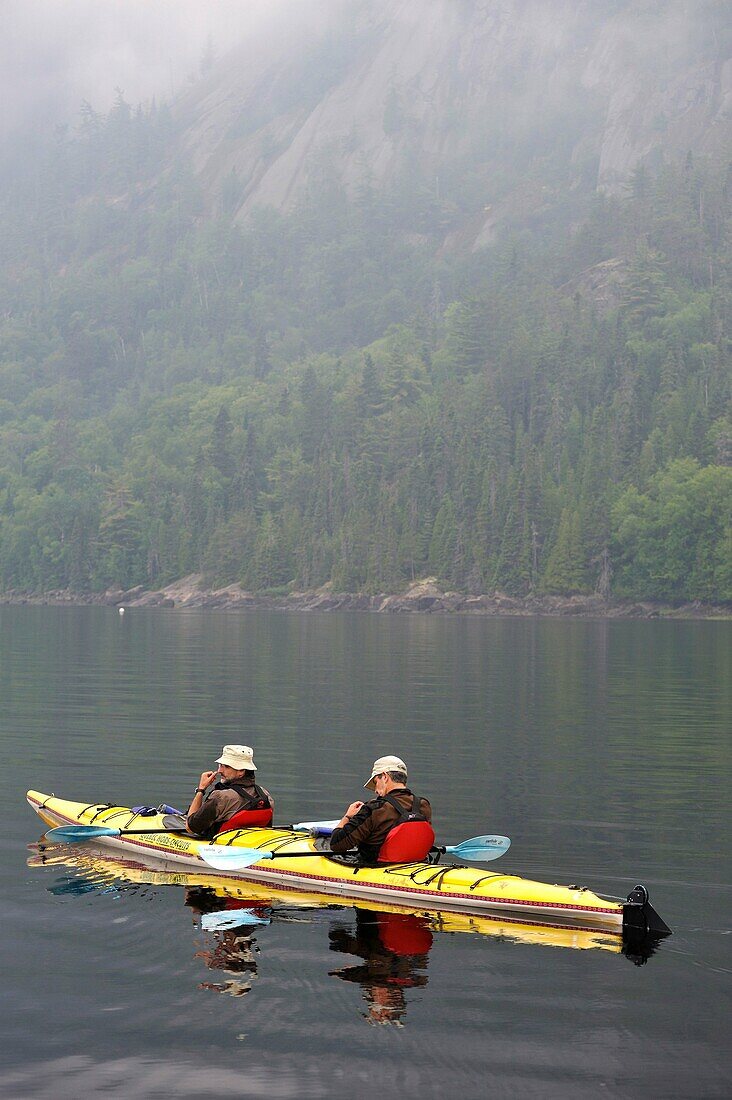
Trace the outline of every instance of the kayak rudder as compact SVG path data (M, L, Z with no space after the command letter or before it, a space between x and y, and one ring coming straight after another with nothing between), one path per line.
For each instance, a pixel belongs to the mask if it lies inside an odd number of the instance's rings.
M623 906L623 933L633 933L645 935L650 934L657 936L671 935L672 931L659 915L650 903L648 891L645 886L639 884L628 894L627 899Z

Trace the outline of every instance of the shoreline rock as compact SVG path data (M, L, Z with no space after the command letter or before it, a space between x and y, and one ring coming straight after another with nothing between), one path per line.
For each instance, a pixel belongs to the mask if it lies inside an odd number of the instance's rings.
M0 605L71 606L97 605L130 608L234 610L261 609L304 612L321 611L351 611L394 614L466 614L499 617L567 617L601 619L732 619L732 604L713 605L696 601L673 604L650 601L604 599L597 594L565 596L531 595L521 598L498 592L475 595L442 590L433 578L415 582L402 594L337 593L328 584L316 590L283 594L252 593L235 584L216 589L206 586L202 574L193 574L158 590L146 589L141 585L126 590L110 589L103 593L82 594L61 590L40 593L0 592Z

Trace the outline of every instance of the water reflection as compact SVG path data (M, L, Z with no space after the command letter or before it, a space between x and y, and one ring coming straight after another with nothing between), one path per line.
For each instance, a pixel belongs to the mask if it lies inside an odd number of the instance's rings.
M194 942L194 956L207 970L220 973L221 979L204 978L196 988L240 998L251 992L258 975L262 942L266 946L267 925L297 920L316 921L314 913L328 911L338 914L328 924L329 951L362 960L328 970L329 976L360 986L365 1009L361 1014L370 1024L404 1026L412 991L428 987L428 959L437 935L444 933L468 933L537 946L621 953L636 965L644 964L657 948L660 938L637 937L630 939L602 931L513 920L503 915L473 915L449 912L415 912L396 906L377 906L361 901L345 906L321 895L300 893L253 882L233 882L207 875L204 883L188 872L158 870L92 849L42 845L27 861L30 867L64 867L67 873L46 888L55 896L86 898L96 893L131 901L135 893L143 897L151 887L172 887L182 890L182 900L204 937Z
M186 1095L196 1092L307 1097L394 1095L396 1071L403 1091L423 1095L574 1097L610 1092L630 1096L732 1095L723 1006L729 990L732 708L731 624L362 616L144 612L120 619L107 608L0 608L0 726L4 733L3 984L13 1011L5 1013L0 1093L7 1096ZM293 894L254 896L273 905L273 924L253 928L258 974L248 995L235 999L196 989L200 982L250 979L210 968L194 952L216 948L215 937L183 903L184 879L154 879L106 892L53 896L45 890L73 868L26 869L24 844L42 830L21 804L26 787L130 804L187 799L191 775L206 748L248 738L261 747L263 774L274 776L282 820L330 818L356 796L355 779L379 751L400 750L416 778L440 775L439 833L448 840L496 830L512 836L518 870L541 881L593 883L621 895L637 881L652 885L652 901L678 933L640 968L621 955L620 937L490 918L433 915L426 987L405 990L404 1029L368 1027L360 985L327 975L330 969L366 964L362 957L329 951L329 929L355 923L355 910L303 910ZM65 1057L86 1059L87 1069L66 1066Z
M427 919L411 913L373 911L356 908L354 925L337 924L329 930L330 950L356 956L364 960L363 965L342 967L329 971L329 975L360 984L367 1007L365 1016L371 1023L401 1025L407 1009L406 990L426 986L428 979L426 974L428 955L433 943L433 935L427 924Z
M329 971L329 975L361 986L367 1006L366 1019L373 1023L401 1025L407 1006L405 990L427 985L427 957L434 940L426 918L410 913L365 910L356 908L354 923L336 923L328 930L330 950L362 958L363 965L342 967ZM221 971L231 976L223 982L202 981L197 988L238 996L248 993L257 974L257 955L260 951L254 929L277 919L286 919L285 911L275 913L271 905L249 899L242 899L208 887L189 887L184 889L185 905L190 908L204 932L211 933L211 943L195 953L195 957L203 960L209 969Z
M212 933L211 944L195 952L195 957L204 961L208 969L220 971L229 976L225 981L202 981L197 988L239 997L249 993L257 976L257 955L259 951L254 931L257 926L267 925L271 918L271 907L261 904L251 904L236 898L217 896L213 890L202 887L191 887L184 890L185 905L190 908L201 928Z

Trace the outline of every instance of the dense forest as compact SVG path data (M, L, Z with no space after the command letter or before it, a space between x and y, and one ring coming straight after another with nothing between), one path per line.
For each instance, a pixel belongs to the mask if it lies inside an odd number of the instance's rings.
M5 163L0 186L0 589L22 592L162 586L192 572L259 591L303 590L331 583L337 591L395 591L428 574L456 591L585 594L668 600L732 601L732 422L730 412L732 288L732 165L696 157L640 167L623 197L607 198L588 187L570 204L555 202L545 214L508 226L496 242L476 252L442 247L447 231L469 215L477 191L468 166L440 189L415 160L377 193L365 163L359 187L346 189L325 149L311 165L311 189L291 214L262 208L242 226L231 217L241 185L233 171L212 208L175 142L176 124L166 107L132 108L121 94L107 116L85 104L77 125Z

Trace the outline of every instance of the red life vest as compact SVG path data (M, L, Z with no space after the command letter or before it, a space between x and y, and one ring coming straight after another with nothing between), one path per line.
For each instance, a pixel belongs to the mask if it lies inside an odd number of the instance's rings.
M236 784L228 784L241 798L244 803L244 807L238 811L223 824L219 826L218 833L243 828L266 827L272 824L273 810L269 799L264 791L254 783L253 791Z
M387 793L384 798L399 814L399 818L389 831L379 851L377 862L381 863L418 862L424 860L435 842L435 834L429 822L419 808L421 800L418 796L414 795L411 809L405 809L395 797Z

